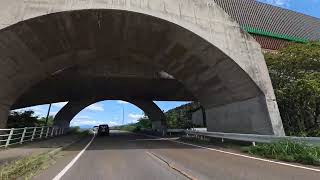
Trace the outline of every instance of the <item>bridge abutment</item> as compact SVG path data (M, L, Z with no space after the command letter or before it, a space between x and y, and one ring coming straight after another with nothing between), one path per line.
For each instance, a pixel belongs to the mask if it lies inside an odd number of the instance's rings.
M236 102L220 106L210 108L206 109L206 115L209 120L207 123L207 127L208 131L220 132L231 133L259 134L265 135L269 135L284 136L284 133L280 117L273 117L272 119L277 118L277 121L272 121L270 116L272 111L276 110L278 109L274 109L268 110L267 104L265 98L261 96L255 98L249 99L244 101Z

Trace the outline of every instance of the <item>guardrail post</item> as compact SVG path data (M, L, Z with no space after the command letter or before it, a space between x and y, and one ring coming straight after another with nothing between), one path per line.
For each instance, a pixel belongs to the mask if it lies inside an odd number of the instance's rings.
M59 126L55 132L55 136L58 136L59 130L60 129Z
M51 132L51 138L53 136L55 128L53 126Z
M27 130L27 128L25 127L22 134L20 141L20 144L22 144L24 140L25 135Z
M221 142L224 143L224 138L223 139L222 137Z
M50 127L47 127L46 134L46 138L48 138Z
M11 128L9 135L7 138L7 139L5 147L6 149L10 144L10 140L11 142L12 135L14 131L14 128Z
M256 146L256 142L252 142L252 145L255 146Z
M33 132L31 139L32 142L34 139L34 138L36 131L37 128L35 126Z
M41 130L40 135L40 139L42 139L44 127L42 127Z

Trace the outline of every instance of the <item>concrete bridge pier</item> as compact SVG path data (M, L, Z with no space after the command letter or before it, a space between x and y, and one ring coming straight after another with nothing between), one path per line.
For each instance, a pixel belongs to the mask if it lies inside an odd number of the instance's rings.
M209 120L207 123L207 127L208 131L219 132L233 133L256 134L266 134L273 135L271 134L279 135L283 134L283 130L281 121L274 121L274 119L280 119L280 115L276 111L278 107L276 101L267 100L262 96L258 96L250 99L238 102L234 102L229 104L208 108L205 110L206 116ZM269 103L269 105L266 104Z
M7 128L7 121L9 112L10 106L5 105L1 104L0 105L0 129L4 129Z

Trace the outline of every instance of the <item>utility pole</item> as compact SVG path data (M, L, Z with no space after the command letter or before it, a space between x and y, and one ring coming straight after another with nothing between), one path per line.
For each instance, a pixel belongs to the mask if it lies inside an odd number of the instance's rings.
M46 119L46 123L45 123L47 127L48 125L48 120L51 108L52 104L50 103L47 114Z
M122 123L124 126L124 105L122 105Z

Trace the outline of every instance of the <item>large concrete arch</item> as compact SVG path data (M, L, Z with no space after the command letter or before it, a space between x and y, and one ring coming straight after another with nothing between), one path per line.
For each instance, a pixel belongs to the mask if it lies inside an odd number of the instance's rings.
M208 119L208 129L214 131L267 134L283 135L284 133L280 116L265 62L259 44L251 37L240 29L238 24L213 2L208 4L206 0L147 0L143 1L131 0L105 0L75 1L62 0L54 1L35 1L3 0L0 4L0 25L4 28L0 30L0 49L1 55L0 82L2 86L0 93L0 111L1 127L5 126L8 111L18 98L31 87L47 77L52 76L74 66L96 59L103 61L107 64L109 59L121 57L135 57L145 64L149 64L171 74L187 88L205 107Z
M92 104L97 102L101 100L93 99L86 99L84 100L72 101L67 103L57 114L54 119L54 124L55 126L64 127L69 127L71 120L81 111ZM133 104L145 112L152 122L152 128L156 130L161 130L159 131L166 129L166 125L165 116L163 112L161 110L153 101L139 100L128 100L128 102Z

